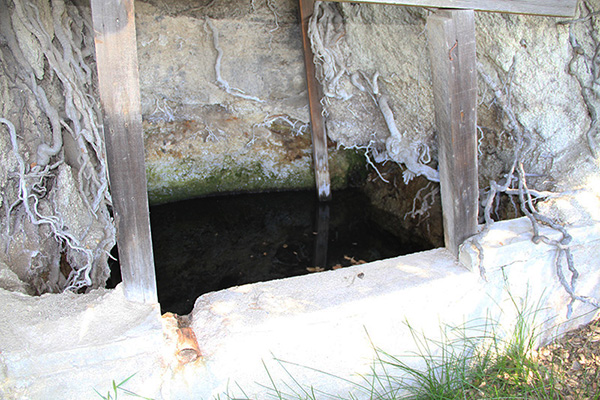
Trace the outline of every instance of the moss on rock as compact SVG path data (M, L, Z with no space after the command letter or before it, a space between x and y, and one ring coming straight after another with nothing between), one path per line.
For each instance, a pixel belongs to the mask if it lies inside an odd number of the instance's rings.
M309 156L287 163L270 164L268 159L237 160L226 154L219 163L211 164L200 158L189 157L164 159L147 162L147 174L149 197L151 204L159 204L197 197L226 193L253 192L311 189L315 187L314 170ZM332 189L337 190L351 186L362 180L366 174L364 156L352 150L331 150L329 161Z

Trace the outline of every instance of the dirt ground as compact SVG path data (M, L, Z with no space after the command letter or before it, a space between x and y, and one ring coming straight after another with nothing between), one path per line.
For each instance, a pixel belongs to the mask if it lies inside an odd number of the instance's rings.
M566 400L595 399L600 399L600 317L590 323L568 333L558 340L539 350L537 356L540 364L555 372L556 387L560 392L561 398Z

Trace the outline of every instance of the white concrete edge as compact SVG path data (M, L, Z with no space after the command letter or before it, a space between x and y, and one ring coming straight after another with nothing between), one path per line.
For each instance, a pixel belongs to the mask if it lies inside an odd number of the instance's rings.
M553 249L531 243L526 220L497 222L483 241L488 281L482 280L472 263L470 271L458 262L443 248L323 273L235 287L199 297L192 315L192 325L205 358L187 365L168 364L159 354L163 349L153 349L163 337L156 306L140 306L125 300L119 289L80 296L64 294L35 298L0 290L0 296L10 309L0 317L0 376L20 391L16 398L52 398L52 390L78 394L84 389L70 378L98 384L122 377L136 370L143 371L130 383L145 395L161 399L212 399L217 396L240 394L241 387L250 398L263 399L272 393L267 368L277 383L291 382L284 365L302 385L311 385L330 395L368 397L358 386L372 371L376 357L373 345L395 355L405 355L417 350L408 324L432 340L439 338L441 325L457 326L487 318L495 319L509 332L516 313L511 302L524 300L541 309L538 316L545 340L588 321L599 315L588 305L576 302L571 319L565 318L569 297L555 278ZM581 274L576 288L580 294L598 297L600 290L600 234L598 222L571 228L574 256ZM471 262L478 259L467 243L461 255ZM80 336L82 346L74 346L64 339ZM77 363L83 354L95 354L88 361ZM409 358L410 365L419 366L419 359ZM119 350L122 345L133 346L130 352ZM49 365L54 368L35 367L36 362ZM11 337L21 341L7 343Z
M269 383L263 363L278 368L273 356L309 368L297 369L295 378L304 383L316 386L329 393L340 395L351 389L347 383L372 370L374 357L373 344L393 354L407 354L416 351L407 322L418 332L424 332L435 340L442 325L459 326L467 322L490 317L509 333L517 312L512 302L525 302L536 310L542 342L593 318L596 314L589 305L576 303L571 318L565 318L569 297L557 281L554 272L554 250L546 245L540 246L532 243L526 220L519 219L495 224L483 241L487 271L487 281L481 280L477 268L470 264L471 271L461 265L444 249L437 249L334 271L242 286L204 295L197 300L193 313L193 327L205 357L204 364L186 366L186 381L196 374L203 377L203 383L179 385L175 391L164 398L212 398L224 393L235 384L247 389L253 398L264 398L269 391L255 382ZM568 230L574 238L572 250L579 261L586 261L579 270L588 284L577 287L581 294L596 296L600 291L600 236L597 223ZM318 369L340 376L334 381L310 368ZM469 260L478 260L471 252Z

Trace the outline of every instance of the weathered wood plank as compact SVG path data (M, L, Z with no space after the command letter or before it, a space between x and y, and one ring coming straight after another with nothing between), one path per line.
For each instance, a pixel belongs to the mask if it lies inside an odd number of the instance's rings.
M327 266L329 222L330 218L329 203L322 202L317 206L316 219L316 235L315 240L313 265L317 268L326 268Z
M105 138L111 192L117 231L117 239L122 276L126 297L131 300L148 303L157 303L156 282L150 229L149 212L147 195L138 70L135 22L133 0L91 0L93 22L95 33L95 43L100 97L104 112Z
M328 1L343 1L365 3L374 3L429 7L455 9L471 9L479 11L505 12L510 13L542 15L550 16L571 17L575 15L577 0L361 0L357 1L353 0L325 0Z
M309 21L314 11L314 0L299 0L300 13L303 42L305 65L310 112L313 150L313 158L316 183L319 200L324 201L330 200L331 196L329 167L328 162L327 139L321 102L322 96L322 88L316 77L315 73L314 58L308 33Z
M439 147L439 164L445 241L446 247L456 255L460 244L466 239L477 232L478 197L477 138L476 130L477 82L474 14L473 10L440 10L428 18L427 27L430 59L432 70L435 116Z

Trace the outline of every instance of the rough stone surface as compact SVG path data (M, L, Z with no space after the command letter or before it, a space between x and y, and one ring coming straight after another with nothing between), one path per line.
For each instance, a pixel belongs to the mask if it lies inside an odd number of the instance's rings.
M142 107L145 123L147 168L150 199L156 203L209 194L228 192L298 189L309 189L315 187L308 119L308 108L300 28L297 22L297 4L290 1L277 2L235 3L208 5L202 2L173 2L168 5L157 2L136 2L136 14ZM333 188L344 188L348 183L348 178L363 162L350 154L332 148L329 153ZM219 75L232 89L230 94L219 83L215 67L219 54L215 45L215 33L222 56L219 62ZM256 100L235 97L241 93Z
M153 201L163 202L170 197L179 198L216 191L281 189L293 187L309 187L313 182L307 133L308 117L300 32L297 22L297 3L284 0L275 2L227 3L146 1L137 3L138 41L150 191ZM477 54L481 69L505 96L526 138L522 159L530 188L564 191L584 186L594 177L600 176L599 167L588 146L586 135L600 106L596 68L592 66L597 42L598 15L586 16L600 6L597 0L582 3L577 14L581 21L570 24L559 18L476 12ZM330 29L331 48L338 59L337 72L345 70L337 84L338 92L325 99L327 134L337 147L357 148L372 161L388 159L386 143L391 135L373 95L354 86L351 78L367 89L375 73L379 73L378 91L387 97L399 132L418 149L429 166L436 169L437 149L431 80L427 51L426 19L431 11L413 7L340 3L327 6L334 15ZM491 180L500 181L513 164L517 134L509 129L508 121L494 96L494 92L480 76L478 117L480 189L485 190ZM379 200L381 206L402 218L411 211L416 193L428 183L422 179L414 188L394 177L397 201ZM263 102L237 98L218 86L215 68L217 53L209 20L218 32L219 45L223 52L220 67L222 80ZM441 219L435 209L423 209L421 215L431 214L430 226L438 226ZM374 200L388 197L389 188L371 188ZM331 153L334 175L346 171ZM589 102L584 101L579 80L588 86ZM283 151L287 143L303 152ZM385 180L388 168L377 165ZM223 177L236 174L242 181Z
M585 144L585 134L589 128L590 115L582 98L581 91L576 79L569 73L569 64L574 56L574 51L569 41L570 34L586 42L596 35L590 33L586 24L573 24L571 31L568 24L559 24L560 19L543 17L476 13L478 60L484 65L484 69L497 77L497 82L509 91L511 104L519 123L531 132L531 145L525 158L526 169L533 174L540 174L543 179L532 179L537 188L564 190L581 187L590 175L598 176L598 162L591 159L590 150ZM480 79L480 87L483 104L479 108L479 125L483 128L494 127L493 116L486 108L492 103L488 90ZM485 163L480 163L488 180L493 178L503 171L488 170ZM483 147L488 154L493 150L487 143L494 143L494 139L487 141L484 135ZM509 155L500 150L494 157L509 159ZM585 75L580 66L574 73ZM598 108L600 104L596 96L594 107ZM493 132L483 129L486 136ZM497 130L494 135L502 137Z
M155 204L219 193L226 193L310 189L316 188L312 164L311 134L305 130L294 131L294 123L299 130L303 123L286 116L285 120L275 119L260 127L248 129L247 125L232 113L222 109L214 112L209 116L219 128L208 126L205 119L201 122L197 120L145 123L148 190L151 202ZM347 187L354 177L365 175L362 156L351 150L346 151L330 149L329 167L333 189L341 189Z
M68 288L78 290L84 287L104 287L108 275L107 257L115 241L115 230L109 214L110 198L108 190L104 144L98 127L100 112L95 103L93 46L90 24L85 22L90 15L69 2L0 0L0 116L6 123L0 123L0 223L1 227L0 242L0 260L34 293L59 292ZM8 128L14 124L14 133Z
M339 40L345 42L343 49L347 69L350 75L356 72L363 72L370 79L376 72L380 74L379 89L387 95L400 132L416 140L424 141L429 145L435 147L433 140L434 129L433 96L431 85L431 74L428 61L425 28L426 12L419 8L384 5L379 5L374 7L363 4L350 4L342 3L338 5L340 14L344 17L345 35ZM390 134L380 110L369 94L360 91L347 82L345 87L354 97L347 101L331 100L330 113L327 124L330 136L336 141L345 146L366 146L372 139L374 147L383 150L382 143ZM367 86L366 80L362 79L362 85Z
M134 374L127 387L140 393L153 393L159 385L164 343L158 305L145 305L127 301L119 287L111 291L100 289L86 295L65 294L49 294L33 297L0 289L0 298L4 309L0 317L0 346L2 350L0 357L0 397L7 399L91 398L96 396L94 389L104 394L112 389L112 380L120 381Z
M13 292L18 292L26 294L34 294L33 289L19 278L16 273L11 270L5 263L0 262L0 288Z

